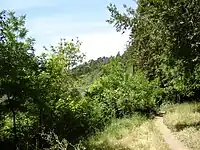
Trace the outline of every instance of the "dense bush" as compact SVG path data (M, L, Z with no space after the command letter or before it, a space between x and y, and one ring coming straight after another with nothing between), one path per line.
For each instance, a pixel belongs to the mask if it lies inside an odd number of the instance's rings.
M147 113L156 111L157 107L157 103L159 99L158 95L162 93L162 89L159 87L159 83L157 79L154 80L150 82L141 71L138 71L131 75L126 76L123 72L122 66L121 62L120 57L117 57L110 62L112 63L107 64L104 69L105 69L105 74L91 86L90 90L88 94L91 99L96 99L101 103L105 104L106 106L104 112L107 117L110 115L110 117L122 117L126 115L130 115L136 111L140 111L144 113Z

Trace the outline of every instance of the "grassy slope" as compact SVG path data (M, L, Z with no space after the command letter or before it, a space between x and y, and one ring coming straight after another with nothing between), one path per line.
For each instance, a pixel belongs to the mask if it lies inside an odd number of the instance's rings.
M89 138L86 145L87 149L96 150L148 150L169 150L168 146L166 145L161 136L155 127L153 120L137 115L135 115L131 118L127 118L115 120L111 121L113 122L108 126L107 126L103 132L99 133L98 133L92 137Z
M183 103L185 104L178 105L178 104L166 107L165 109L167 113L166 114L164 117L164 123L173 131L175 136L181 141L186 144L186 146L192 150L200 150L200 103L194 103L188 104L190 103Z

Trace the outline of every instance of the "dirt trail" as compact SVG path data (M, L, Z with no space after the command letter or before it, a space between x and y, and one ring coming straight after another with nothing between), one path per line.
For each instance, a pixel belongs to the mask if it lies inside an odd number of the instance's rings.
M189 149L185 147L183 143L182 143L173 136L171 132L163 122L163 118L161 117L156 117L155 124L163 136L163 137L165 141L169 146L170 149L173 150L189 150Z

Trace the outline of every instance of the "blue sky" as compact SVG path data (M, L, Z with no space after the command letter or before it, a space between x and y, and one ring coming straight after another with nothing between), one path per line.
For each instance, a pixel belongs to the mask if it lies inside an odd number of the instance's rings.
M106 7L110 2L116 4L119 10L123 11L122 6L124 3L135 8L137 7L133 0L72 0L8 0L0 0L1 1L0 9L6 9L13 10L20 15L27 14L27 21L26 25L29 31L29 35L36 39L36 53L39 54L44 51L42 46L47 46L54 45L59 42L60 38L72 39L78 37L82 43L81 50L82 52L86 53L87 59L95 59L101 56L109 56L117 54L118 51L123 52L125 48L126 41L128 40L128 33L123 35L116 32L114 27L105 22L109 17L109 13Z

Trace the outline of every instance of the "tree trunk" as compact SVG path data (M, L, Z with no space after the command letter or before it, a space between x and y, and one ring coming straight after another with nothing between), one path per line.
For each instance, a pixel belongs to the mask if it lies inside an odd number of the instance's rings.
M40 116L39 120L40 126L39 124L40 128L40 132L42 132L43 122L43 110L44 109L40 108Z
M14 141L14 149L16 150L17 148L17 134L16 121L16 113L13 107L11 98L10 97L9 95L8 98L8 99L11 111L12 111L13 117L13 127Z
M17 149L17 134L16 121L16 111L15 113L14 109L12 109L13 117L13 128L14 138L14 142L15 150Z
M40 134L43 133L43 108L39 108L41 109L38 111L40 111L39 118L39 128L38 139L35 140L38 140L38 146L41 150L43 146L43 142ZM36 147L37 149L37 146Z

